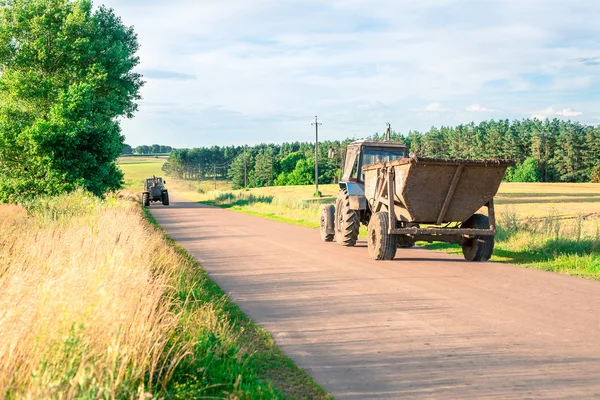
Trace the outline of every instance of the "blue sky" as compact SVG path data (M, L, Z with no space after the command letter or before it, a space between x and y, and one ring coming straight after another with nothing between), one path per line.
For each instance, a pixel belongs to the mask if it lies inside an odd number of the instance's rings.
M435 125L452 125L495 118L563 118L596 125L600 123L600 16L600 3L591 1L513 0L492 1L425 0L332 0L328 1L260 0L179 0L96 0L114 9L126 25L134 25L141 45L139 70L147 80L136 117L121 124L128 143L133 145L157 143L183 147L313 140L315 134L311 123L317 114L321 122L320 137L327 140L360 137L383 131L388 121L396 131L426 130Z

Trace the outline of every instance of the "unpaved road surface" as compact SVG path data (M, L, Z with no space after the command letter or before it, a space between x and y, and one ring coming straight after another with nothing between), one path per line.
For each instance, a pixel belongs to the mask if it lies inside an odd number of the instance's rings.
M378 262L369 260L365 241L359 241L357 248L344 248L320 241L318 231L175 199L169 207L151 205L151 212L172 238L185 247L203 266L214 280L257 324L271 332L278 346L328 391L339 399L425 398L469 399L494 398L600 398L600 282L493 263L469 263L460 258L419 249L399 249L394 261Z

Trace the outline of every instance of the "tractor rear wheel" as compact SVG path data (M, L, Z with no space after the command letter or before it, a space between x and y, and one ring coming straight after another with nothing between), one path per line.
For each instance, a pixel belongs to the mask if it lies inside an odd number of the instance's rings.
M325 205L321 208L320 223L320 234L322 241L329 242L333 241L335 234L327 232L328 228L334 225L334 217L335 209L333 205Z
M145 192L142 196L142 202L145 207L149 207L150 204L149 193Z
M169 204L169 200L168 191L167 193L166 191L162 193L162 203L164 206L168 206Z
M492 256L494 248L494 236L478 236L476 237L468 238L463 242L462 247L463 254L466 260L471 261L488 261ZM462 228L477 229L490 229L489 218L482 214L474 214L462 224Z
M335 238L338 245L345 246L354 246L358 238L360 223L360 214L356 211L349 208L350 206L349 197L346 190L342 189L338 194L335 209Z
M389 234L389 216L388 212L376 212L371 217L368 227L368 252L371 259L378 260L392 260L395 255L397 247L397 236Z

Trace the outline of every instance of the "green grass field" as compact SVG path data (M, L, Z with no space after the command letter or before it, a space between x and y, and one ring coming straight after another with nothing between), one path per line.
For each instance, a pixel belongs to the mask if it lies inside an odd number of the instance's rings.
M546 183L502 183L495 199L497 217L500 227L496 240L496 249L492 260L600 280L600 184ZM339 187L335 185L319 185L323 197L317 200L313 196L315 186L266 187L232 191L227 182L219 182L217 191L213 190L212 181L198 182L184 182L171 180L169 187L174 193L190 200L202 202L249 214L318 229L319 211L323 203L334 203ZM157 169L162 160L148 160L146 164L137 165L123 164L127 180L141 181L148 172ZM441 243L419 243L427 248L461 255L460 246ZM361 227L361 235L365 234L365 227Z
M154 175L161 176L164 174L161 168L168 157L140 156L123 156L118 159L118 163L125 175L125 189L136 191L141 191L142 186L145 179Z

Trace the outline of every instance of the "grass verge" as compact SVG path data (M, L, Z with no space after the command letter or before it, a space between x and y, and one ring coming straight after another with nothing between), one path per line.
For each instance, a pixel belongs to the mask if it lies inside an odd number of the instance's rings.
M102 201L82 191L68 195L43 199L27 205L27 210L12 206L0 208L0 377L0 398L221 398L244 399L287 398L327 398L327 394L280 352L268 334L252 324L192 259L149 222L136 202L113 198Z

